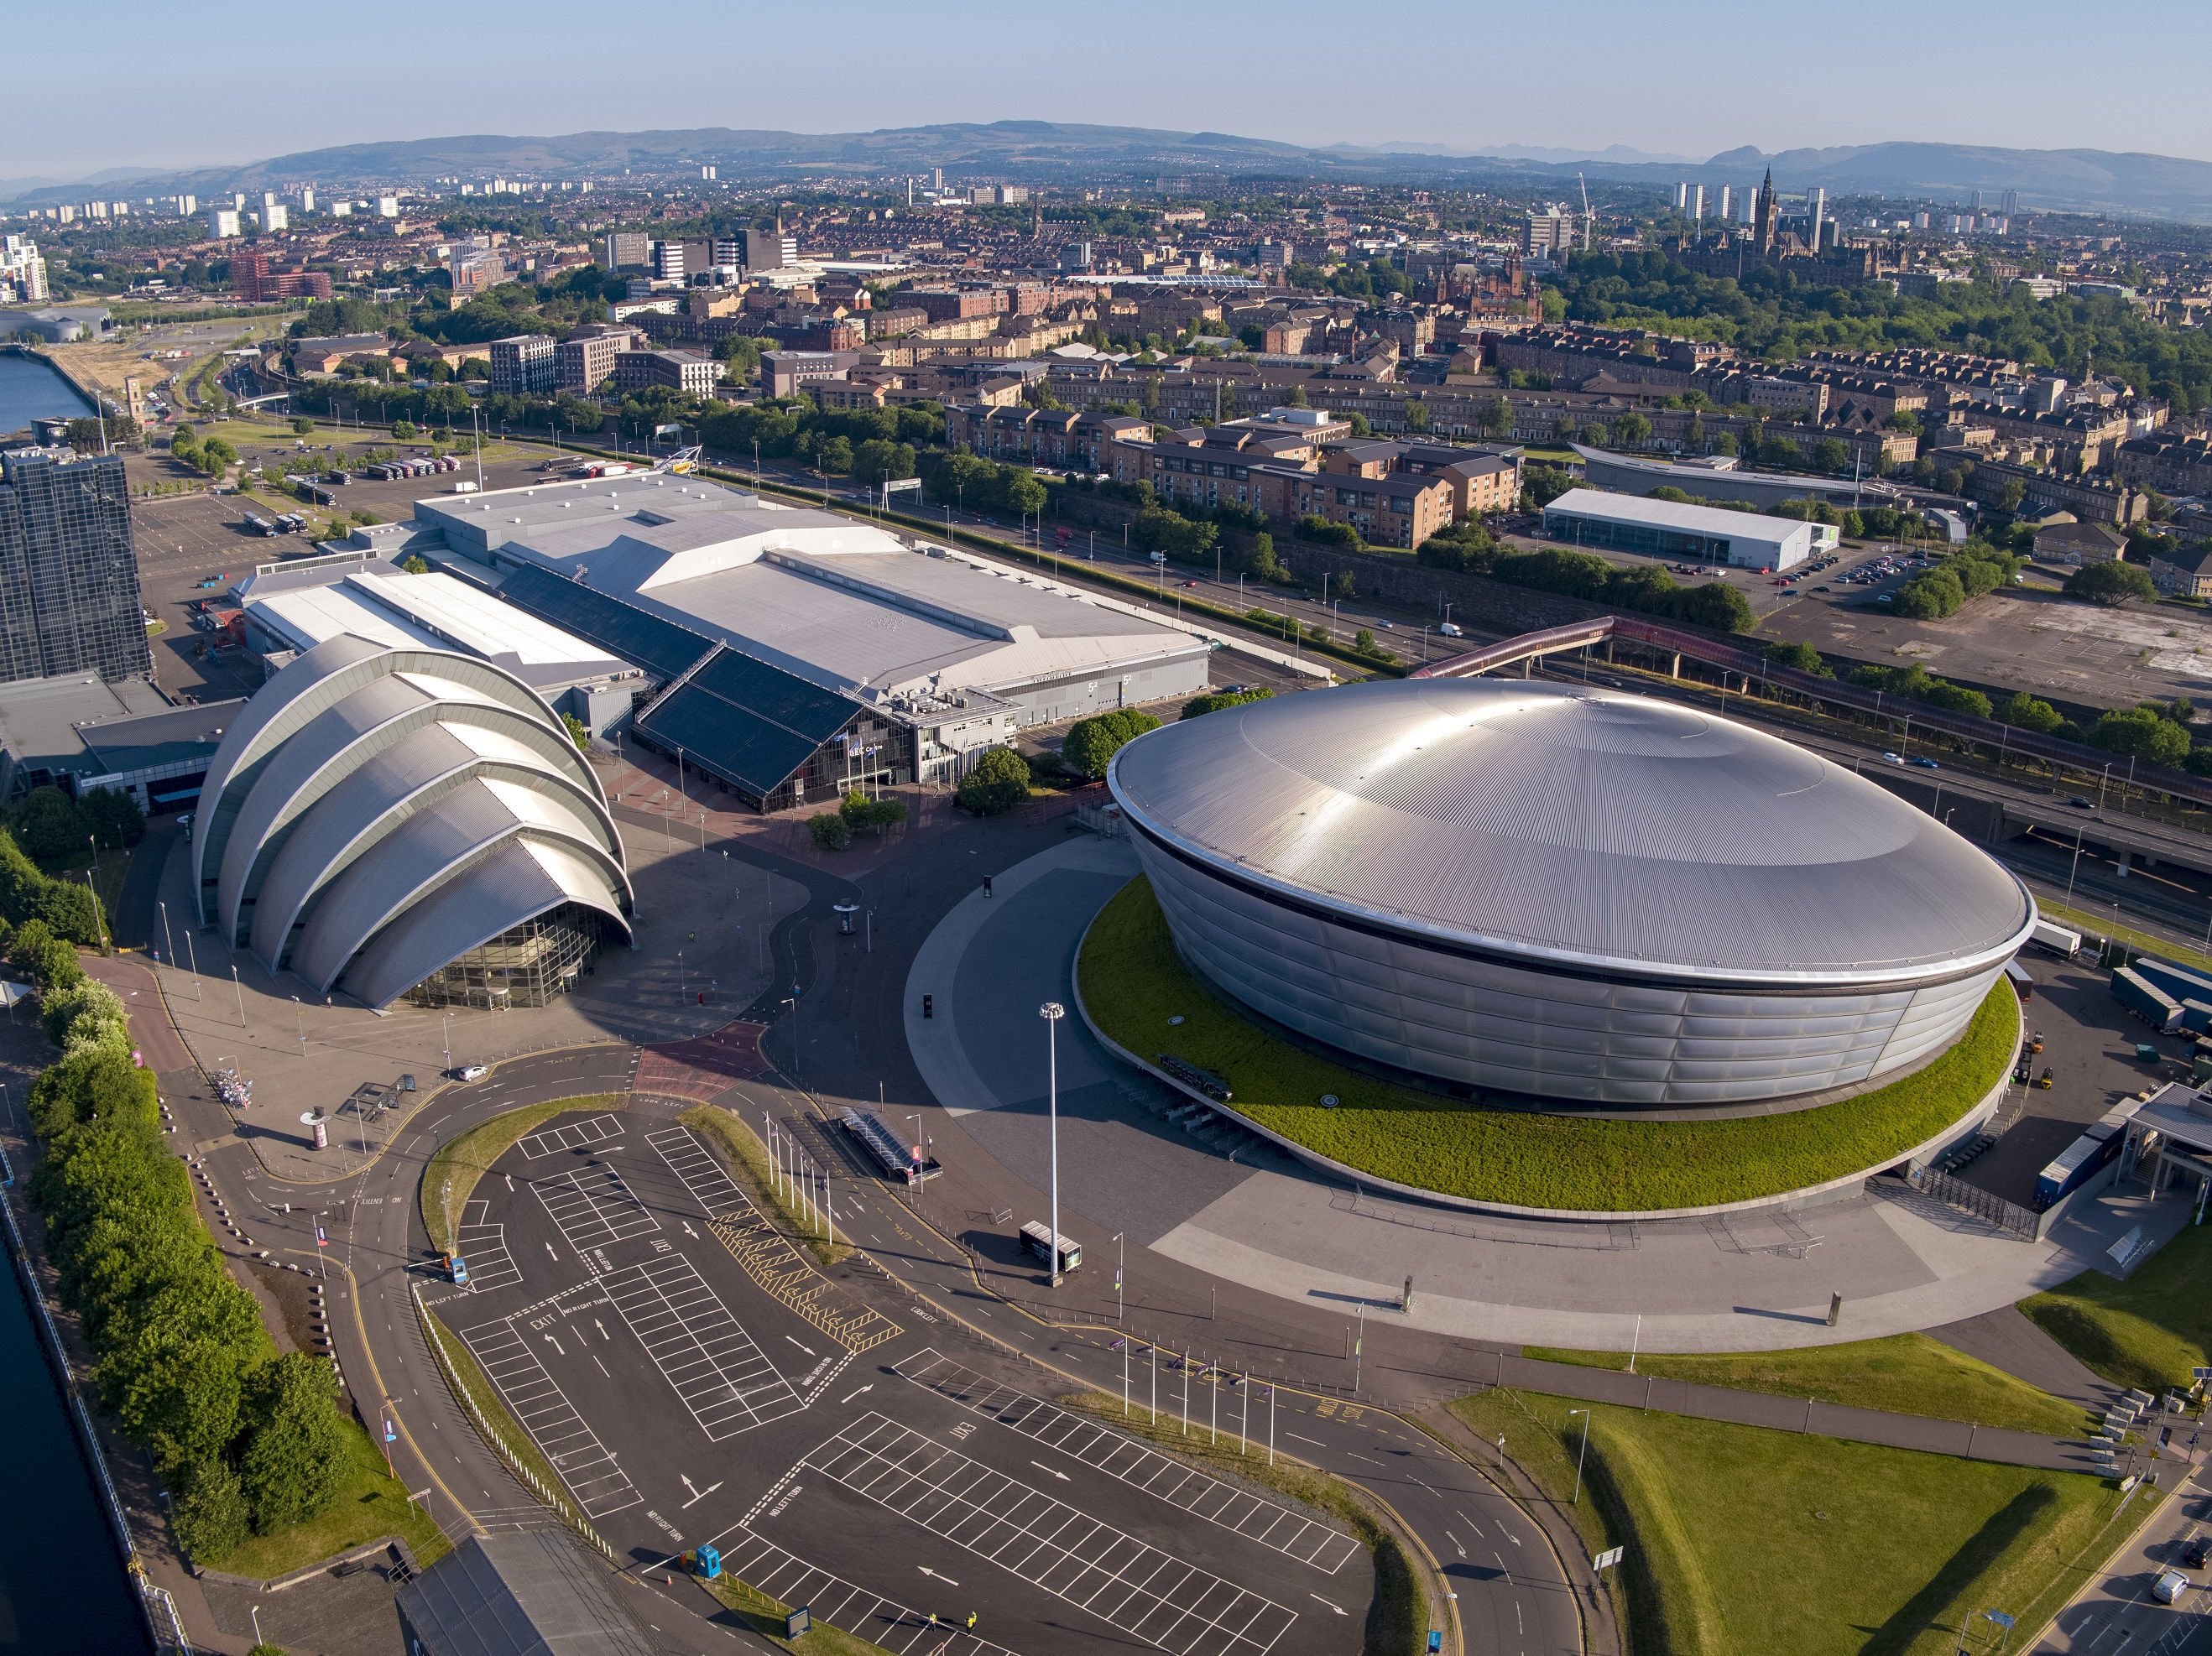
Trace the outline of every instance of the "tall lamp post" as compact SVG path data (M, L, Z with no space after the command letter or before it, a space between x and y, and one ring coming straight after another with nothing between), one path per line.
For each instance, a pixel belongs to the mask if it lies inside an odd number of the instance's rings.
M1583 1458L1586 1454L1588 1434L1590 1416L1588 1409L1568 1410L1569 1418L1577 1414L1582 1414L1585 1422L1577 1460L1577 1475L1571 1505L1578 1506L1579 1487L1583 1476Z
M1056 1111L1056 1024L1065 1015L1065 1008L1058 1002L1047 1002L1039 1008L1039 1016L1047 1022L1048 1050L1048 1106L1050 1158L1049 1284L1056 1289L1061 1282L1060 1235L1058 1220L1057 1124Z

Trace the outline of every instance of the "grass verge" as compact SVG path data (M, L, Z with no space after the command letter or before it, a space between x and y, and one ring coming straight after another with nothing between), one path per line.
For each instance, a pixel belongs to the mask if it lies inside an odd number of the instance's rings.
M440 1253L453 1252L454 1229L477 1180L523 1136L561 1113L623 1109L626 1101L622 1095L592 1095L527 1106L493 1117L455 1137L434 1153L426 1166L417 1191L420 1210L431 1244Z
M216 1569L258 1580L271 1580L344 1552L386 1534L401 1535L419 1567L430 1565L451 1549L449 1542L427 1513L410 1501L404 1483L387 1476L384 1457L362 1426L349 1419L343 1422L349 1456L348 1471L333 1506L316 1517L266 1536L252 1537L225 1557L199 1561Z
M2039 896L2036 900L2039 913L2060 925L2122 943L2131 950L2200 971L2212 971L2212 956L2189 944L2161 937L2117 921L2115 916L2077 908ZM2091 958L2085 943L2084 961Z
M2155 1392L2190 1384L2191 1368L2212 1362L2212 1301L2203 1291L2208 1271L2212 1271L2212 1226L2187 1226L2124 1282L2090 1270L2057 1289L2021 1301L2021 1311L2094 1371L2113 1383Z
M1227 1433L1218 1434L1212 1441L1196 1425L1185 1435L1181 1416L1163 1410L1155 1420L1137 1409L1124 1414L1121 1398L1086 1391L1054 1399L1060 1406L1091 1416L1115 1430L1152 1444L1210 1472L1253 1483L1340 1520L1369 1550L1375 1573L1374 1590L1364 1631L1364 1656L1405 1656L1425 1648L1428 1606L1419 1572L1397 1539L1351 1483L1279 1453L1271 1466L1263 1448L1251 1447L1241 1453Z
M790 1640L781 1635L791 1607L726 1573L703 1585L752 1632L775 1647L803 1656L890 1656L884 1647L856 1634L816 1621L809 1632Z
M686 1109L678 1119L710 1138L720 1148L749 1197L792 1235L805 1241L821 1264L835 1265L853 1252L849 1244L832 1241L823 1227L814 1222L796 1200L784 1197L764 1143L736 1113L702 1104Z
M1125 1048L1149 1059L1170 1044L1176 1055L1229 1078L1237 1112L1345 1165L1414 1187L1513 1205L1596 1212L1665 1209L1741 1201L1811 1186L1894 1161L1965 1114L2006 1073L2017 1016L2010 989L1997 983L1955 1046L1913 1075L1838 1103L1784 1114L1717 1120L1663 1121L1602 1119L1492 1108L1392 1083L1341 1066L1276 1036L1214 994L1182 961L1148 881L1141 875L1109 901L1095 919L1078 963L1079 988L1091 1016ZM1333 1109L1318 1102L1325 1094L1342 1101Z
M1907 1335L1781 1352L1684 1356L1644 1352L1637 1358L1637 1373L1695 1383L2051 1435L2075 1435L2087 1423L2082 1410L1923 1334ZM1627 1368L1628 1354L1528 1347L1522 1355L1534 1359L1619 1371Z
M2000 1606L2034 1628L2062 1603L2124 1499L2115 1488L2093 1477L1957 1459L1592 1404L1580 1501L1572 1514L1588 1545L1627 1548L1615 1588L1640 1647L1710 1656L1949 1656L1978 1611ZM1571 1499L1583 1429L1580 1404L1541 1394L1489 1392L1450 1405L1474 1430L1508 1439L1508 1451L1564 1508Z

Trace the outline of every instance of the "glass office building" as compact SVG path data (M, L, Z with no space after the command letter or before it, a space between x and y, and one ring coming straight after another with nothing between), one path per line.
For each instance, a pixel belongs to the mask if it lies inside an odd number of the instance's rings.
M119 457L77 457L65 449L20 449L0 455L0 682L91 672L107 681L150 676L152 667L142 603L123 459Z

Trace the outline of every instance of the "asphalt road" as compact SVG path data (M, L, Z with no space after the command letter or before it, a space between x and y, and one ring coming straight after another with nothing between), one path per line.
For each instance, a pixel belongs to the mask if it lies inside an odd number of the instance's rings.
M2025 1650L2044 1656L2173 1656L2212 1650L2207 1626L2212 1623L2212 1587L2203 1568L2188 1568L2182 1556L2189 1542L2212 1530L2212 1499L2204 1493L2212 1484L2199 1469L2117 1556L2104 1564L2055 1619L2045 1637ZM2154 1583L2170 1568L2187 1575L2190 1584L2172 1604L2160 1604L2154 1596ZM2184 1425L2176 1435L2183 1435L2193 1429Z

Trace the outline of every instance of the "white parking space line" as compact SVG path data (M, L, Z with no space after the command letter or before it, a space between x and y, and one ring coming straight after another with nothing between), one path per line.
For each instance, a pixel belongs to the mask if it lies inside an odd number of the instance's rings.
M1357 1539L1316 1520L1259 1498L1171 1459L1139 1442L1041 1399L994 1382L930 1350L895 1366L902 1377L1177 1507L1332 1575L1362 1550Z
M1262 1656L1297 1619L1295 1612L1156 1548L872 1412L808 1455L801 1464L1147 1643L1182 1656Z
M742 1526L717 1540L726 1572L785 1604L809 1605L818 1621L856 1635L903 1656L927 1640L927 1656L1013 1656L1005 1648L939 1623L933 1626L925 1614L871 1592L808 1563Z
M615 1168L605 1165L572 1170L532 1181L533 1188L574 1251L589 1269L588 1250L660 1228Z
M558 1473L586 1516L599 1520L641 1501L641 1495L509 1321L501 1320L465 1330L461 1336L505 1399L510 1410Z
M738 1210L751 1207L750 1201L688 1129L678 1127L648 1134L647 1142L658 1152L708 1218L719 1218Z
M526 1157L533 1159L569 1149L580 1149L611 1141L623 1134L624 1123L612 1114L604 1114L577 1123L562 1124L525 1137L518 1142Z
M804 1409L804 1403L683 1254L672 1253L600 1278L600 1285L710 1441L720 1441Z
M455 1234L455 1250L465 1264L469 1279L464 1292L483 1294L522 1283L522 1276L504 1240L504 1225L486 1221L489 1203L472 1202L467 1208L474 1221L458 1227Z

